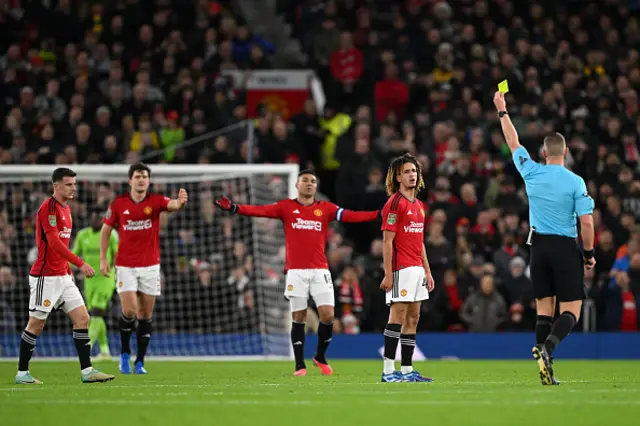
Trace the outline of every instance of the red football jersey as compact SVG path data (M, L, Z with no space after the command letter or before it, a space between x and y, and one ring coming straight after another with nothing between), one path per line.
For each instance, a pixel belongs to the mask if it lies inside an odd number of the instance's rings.
M159 216L161 212L166 211L170 198L150 192L141 202L135 202L128 193L116 198L111 204L102 222L118 230L119 245L115 261L115 266L132 267L145 267L160 264Z
M410 201L399 193L395 193L387 202L382 211L382 231L391 231L396 233L393 243L394 250L393 251L392 266L393 272L409 267L416 266L423 266L422 259L422 254L424 239L425 208L422 202L418 200Z
M61 242L65 245L68 251L72 230L72 219L70 209L68 205L64 206L53 197L50 197L41 204L36 216L36 220L35 233L38 256L30 271L30 275L35 276L58 276L70 274L71 270L67 259L63 256L51 248L51 242L46 234L50 232L56 232Z
M249 216L279 218L283 223L284 227L286 251L286 270L295 269L328 269L328 264L325 253L329 223L334 220L349 222L360 222L376 220L379 211L356 212L343 209L332 203L324 201L316 201L312 204L305 206L295 199L284 199L274 204L262 206L244 205L239 205L238 213Z

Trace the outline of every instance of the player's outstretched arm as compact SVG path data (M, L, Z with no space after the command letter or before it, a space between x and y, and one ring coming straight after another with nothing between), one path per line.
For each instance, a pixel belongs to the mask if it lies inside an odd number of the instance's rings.
M374 221L380 218L380 210L372 211L356 211L344 209L338 207L336 213L335 220L342 222L351 223L356 223Z
M113 230L113 227L105 223L104 222L100 234L100 271L103 276L109 277L110 269L110 263L108 259L108 252L110 248L111 240L111 234Z
M188 195L186 189L180 188L177 199L173 199L168 202L167 207L167 211L172 212L178 211L183 208L186 204L188 199Z
M430 292L434 289L435 285L435 283L431 272L430 267L427 256L426 249L426 248L423 242L422 255L422 260L423 266L425 270L426 282L428 291Z
M238 204L235 203L225 196L223 196L215 200L215 204L223 210L247 216L271 218L281 218L281 208L280 203L278 203L267 205L260 205Z
M517 132L508 114L507 115L506 102L503 94L498 91L494 95L494 104L499 114L500 113L504 113L500 118L500 122L505 139L512 153L520 146L519 139Z

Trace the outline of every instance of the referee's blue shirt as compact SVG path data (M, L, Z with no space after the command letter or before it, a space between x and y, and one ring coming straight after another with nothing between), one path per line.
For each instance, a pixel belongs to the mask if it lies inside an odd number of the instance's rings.
M512 154L516 168L524 180L529 201L530 225L540 234L556 235L577 238L577 217L593 213L594 205L593 199L589 195L584 180L579 176L560 165L542 165L533 161L524 146L519 146Z

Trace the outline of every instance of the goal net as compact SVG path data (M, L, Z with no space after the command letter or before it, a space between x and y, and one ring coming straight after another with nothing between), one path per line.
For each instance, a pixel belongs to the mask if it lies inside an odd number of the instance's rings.
M214 207L214 198L224 194L239 203L267 204L295 196L295 181L298 171L298 165L156 165L152 167L152 191L175 198L180 187L190 192L187 208L175 213L162 213L160 223L162 296L157 300L154 316L154 332L149 350L149 356L190 358L199 357L290 357L289 329L289 307L283 296L284 238L282 224L276 220L231 215ZM18 356L20 333L26 323L28 312L28 272L37 254L34 234L35 214L42 201L52 193L50 177L56 166L3 166L0 172L0 185L5 201L0 206L0 358L14 358ZM91 209L98 206L103 211L116 194L127 193L127 165L81 165L70 167L77 172L78 189L74 200L70 202L73 220L73 237L82 228L89 226ZM44 332L38 341L35 357L75 357L70 321L62 311L54 311L49 318ZM120 342L117 323L120 313L118 297L114 293L107 320L112 355L120 353ZM76 269L75 273L77 285L84 290L85 281ZM134 337L132 351L136 350ZM97 353L97 343L92 352Z

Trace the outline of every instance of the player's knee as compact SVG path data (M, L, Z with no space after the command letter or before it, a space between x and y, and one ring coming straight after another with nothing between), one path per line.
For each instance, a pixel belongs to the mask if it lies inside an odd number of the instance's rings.
M85 311L85 312L74 315L73 322L74 329L85 329L89 327L90 317L89 313Z
M407 311L407 307L405 303L396 303L391 305L389 317L389 323L394 324L400 324L404 323Z
M136 309L130 308L126 308L126 310L123 306L122 313L125 318L135 319L138 315L138 313Z
M307 310L305 307L305 309L293 312L292 313L292 321L298 323L305 323L306 321L307 314Z
M46 322L46 318L39 318L32 316L30 316L26 328L27 331L37 336L41 334L44 328Z
M318 309L319 317L320 321L326 324L330 324L333 322L334 318L334 307L332 306L319 306Z
M420 312L418 311L408 311L405 317L404 324L405 326L409 328L414 329L417 327L420 317Z

